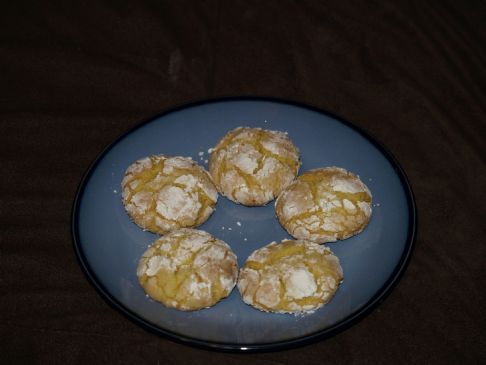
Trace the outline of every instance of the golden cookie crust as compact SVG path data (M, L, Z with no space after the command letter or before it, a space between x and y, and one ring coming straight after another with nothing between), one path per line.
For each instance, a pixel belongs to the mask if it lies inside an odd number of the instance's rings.
M247 260L245 265L241 268L237 285L244 302L262 311L281 313L293 313L312 312L331 300L343 279L343 273L339 260L328 247L304 240L285 240L280 243L273 242L266 246L253 252Z
M141 285L147 294L152 298L168 307L184 311L197 310L212 306L230 294L236 283L238 273L237 260L235 255L227 244L204 231L192 229L180 229L158 239L146 250L139 262L137 270L137 276Z
M330 242L348 238L361 232L369 222L372 211L372 196L367 186L355 175L341 168L334 167L316 169L305 172L283 191L276 201L275 207L277 216L279 221L289 234L298 239L305 239L320 243Z
M275 198L284 188L292 182L297 174L300 165L299 152L286 133L277 131L264 130L260 128L238 127L225 135L212 151L209 164L209 171L220 193L235 202L250 206L259 206L264 205Z
M155 155L138 160L128 167L121 185L123 203L128 214L135 223L145 230L161 234L180 228L191 227L196 227L206 221L213 212L218 196L217 191L207 171L189 158L177 156L173 157L162 155Z

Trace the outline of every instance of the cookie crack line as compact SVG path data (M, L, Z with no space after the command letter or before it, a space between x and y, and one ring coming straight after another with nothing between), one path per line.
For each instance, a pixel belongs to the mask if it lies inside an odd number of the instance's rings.
M154 156L150 156L149 158L151 162L150 170L145 169L145 171L142 170L141 174L144 175L139 179L136 178L136 174L132 172L126 174L126 177L133 177L130 179L125 184L128 188L130 194L127 198L127 201L131 202L134 195L147 188L147 183L153 181L155 177L157 177L159 173L163 171L165 160L164 161L165 156L161 155L159 156L163 157L158 161L154 161ZM136 188L131 188L129 184L136 180L141 181L146 183L139 183ZM140 160L134 163L143 166Z

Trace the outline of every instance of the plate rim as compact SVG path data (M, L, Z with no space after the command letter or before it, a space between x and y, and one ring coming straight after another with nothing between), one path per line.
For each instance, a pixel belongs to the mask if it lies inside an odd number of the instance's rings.
M303 346L335 335L354 325L367 316L383 302L397 285L406 270L415 246L417 231L417 212L415 198L408 177L398 161L385 145L363 128L343 118L320 107L297 101L265 96L230 96L204 99L179 104L165 109L136 123L121 134L105 147L101 151L86 169L77 187L71 211L71 239L76 258L85 276L101 297L113 308L144 329L179 343L205 349L239 353L275 351ZM188 336L178 334L148 322L135 312L126 307L112 295L100 282L89 265L82 249L79 234L78 219L80 203L87 183L98 164L107 153L124 138L136 130L149 123L168 114L181 110L206 104L212 104L230 101L252 101L271 102L289 105L317 112L340 122L357 132L378 149L393 167L405 191L408 209L409 222L407 232L406 246L395 268L381 288L376 293L363 307L349 315L331 327L300 337L268 343L246 344L248 345L203 340Z

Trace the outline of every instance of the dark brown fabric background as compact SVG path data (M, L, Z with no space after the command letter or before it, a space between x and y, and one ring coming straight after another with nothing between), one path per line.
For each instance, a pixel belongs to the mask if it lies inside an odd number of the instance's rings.
M486 99L485 2L476 1L390 1L207 1L100 2L86 3L67 1L55 3L4 1L0 7L0 363L160 363L269 365L274 364L363 364L485 363L485 225ZM407 271L389 298L373 313L353 327L325 341L288 351L246 355L217 353L184 346L146 332L107 305L86 280L73 254L70 232L70 213L76 189L87 166L108 143L139 121L171 106L206 98L242 95L270 96L299 101L327 109L367 129L392 151L408 174L416 196L419 215L418 243Z

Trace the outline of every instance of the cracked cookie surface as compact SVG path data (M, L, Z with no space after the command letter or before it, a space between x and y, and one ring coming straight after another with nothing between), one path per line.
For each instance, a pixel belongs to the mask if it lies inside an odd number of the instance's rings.
M238 272L236 256L225 242L215 238L205 231L186 228L171 232L157 240L145 251L138 264L137 275L140 284L148 295L168 307L186 311L196 310L212 306L230 294L236 283Z
M276 213L279 221L289 234L296 238L309 240L319 243L329 242L348 238L361 232L369 222L372 210L371 204L372 198L371 193L365 184L355 175L341 168L335 167L313 169L304 173L285 189L278 198L275 205Z
M300 166L299 152L285 132L265 130L258 128L239 127L227 133L219 142L212 151L209 164L209 171L219 191L231 200L249 206L262 206L277 197L280 192L294 180Z
M190 158L180 157L170 157L162 155L155 155L138 160L127 168L122 184L122 195L123 203L128 214L133 221L143 229L160 234L164 234L172 230L188 227L197 227L209 218L213 211L218 197L217 191L208 173L200 166Z
M244 302L262 311L282 313L297 313L314 311L332 299L342 280L343 274L339 260L328 247L304 240L285 240L280 243L273 242L266 246L253 252L246 261L245 265L241 268L237 285Z

